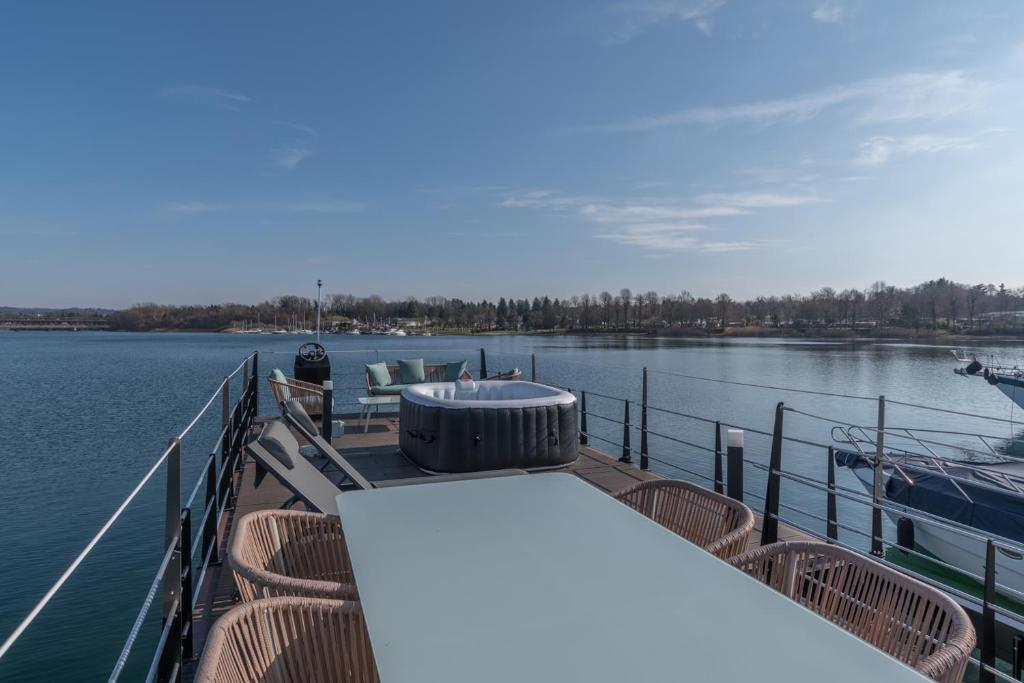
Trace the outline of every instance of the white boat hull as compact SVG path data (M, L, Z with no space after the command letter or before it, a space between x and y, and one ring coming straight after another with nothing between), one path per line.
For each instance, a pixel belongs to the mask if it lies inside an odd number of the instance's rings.
M999 381L997 388L1019 407L1024 408L1024 387L1020 386L1015 382Z
M982 540L976 539L932 523L914 519L914 543L946 563L970 573L973 577L984 578L985 568L986 543ZM1024 594L1024 558L1013 558L997 549L996 554L996 583ZM889 512L890 517L895 524L900 515Z

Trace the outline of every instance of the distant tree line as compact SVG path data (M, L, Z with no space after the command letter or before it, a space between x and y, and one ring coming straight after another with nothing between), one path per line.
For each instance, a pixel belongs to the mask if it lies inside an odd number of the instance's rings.
M688 291L665 296L653 291L633 293L630 289L562 298L541 297L472 301L440 297L386 301L378 296L328 295L322 313L328 324L357 325L423 325L442 330L488 331L499 330L539 330L612 331L661 330L667 328L717 330L724 328L808 329L845 328L864 331L891 328L986 332L1005 330L1018 333L1024 326L1024 289L988 284L968 285L941 278L907 288L897 288L880 281L863 290L823 288L806 295L763 296L740 302L723 293L713 298L692 296ZM315 317L315 300L297 296L282 296L257 305L225 304L205 306L172 306L142 303L109 315L114 328L129 330L177 329L214 330L245 326L271 328L312 327Z

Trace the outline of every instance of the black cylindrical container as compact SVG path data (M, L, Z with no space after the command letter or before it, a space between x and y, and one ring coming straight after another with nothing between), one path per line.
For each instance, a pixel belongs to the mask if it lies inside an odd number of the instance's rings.
M298 380L317 384L321 384L325 381L331 379L331 367L329 358L325 353L321 359L313 360L305 358L302 355L296 354L294 364L294 378Z

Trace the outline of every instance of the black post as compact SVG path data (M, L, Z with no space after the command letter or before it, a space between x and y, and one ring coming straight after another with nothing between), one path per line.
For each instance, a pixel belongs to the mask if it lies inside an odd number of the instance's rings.
M254 415L259 413L259 384L258 361L258 351L254 351L253 355L252 372L253 389L252 387Z
M885 397L879 395L877 413L877 422L873 482L872 532L871 547L872 554L880 557L884 555L882 539L883 530L882 525L882 512L881 507L883 494L883 472L885 425Z
M202 556L204 560L209 553L209 561L212 566L220 563L217 533L219 504L218 498L216 449L211 453L207 468L205 499L206 520L203 527Z
M581 416L579 440L581 445L588 445L587 407L586 391L581 390Z
M743 476L744 454L744 431L730 428L727 433L727 496L741 502L743 501Z
M782 442L784 403L780 401L776 407L772 440L769 470L762 523L762 532L760 546L778 542L778 520L780 489L780 477L782 453Z
M222 394L221 425L223 430L221 448L221 471L223 471L226 463L230 462L231 442L230 415L230 379L225 377L222 384ZM226 500L227 490L227 479L219 479L221 500Z
M332 439L333 395L333 380L327 380L323 382L323 393L321 423L321 434L325 441L330 444Z
M1015 634L1013 644L1012 676L1016 680L1021 680L1021 676L1024 671L1024 636Z
M714 472L714 489L717 494L723 494L723 470L722 455L721 432L720 422L715 421Z
M480 348L480 380L486 379L487 375L486 355L484 348Z
M182 571L181 596L181 641L182 657L187 660L193 658L192 609L193 587L193 569L191 553L191 509L183 508L180 515L180 530L179 541L181 556Z
M985 575L981 631L979 635L980 662L979 683L994 683L995 676L992 670L995 666L995 612L993 608L996 599L995 584L995 546L992 540L988 539L986 547Z
M622 455L618 461L625 463L632 463L630 443L630 407L628 399L624 404L623 436L622 447Z
M643 371L642 396L641 429L641 446L640 469L645 470L649 469L648 452L648 370L644 366Z
M531 352L531 382L537 382L536 365L536 354Z
M170 438L167 466L165 501L165 530L163 548L165 553L173 547L162 581L162 625L172 622L170 633L160 660L157 676L158 681L180 680L182 648L181 625L182 603L181 599L182 581L182 550L180 517L181 511L180 470L181 447L179 438Z
M832 541L838 540L837 507L835 472L834 450L832 446L828 447L827 484L827 526L826 530L828 539Z

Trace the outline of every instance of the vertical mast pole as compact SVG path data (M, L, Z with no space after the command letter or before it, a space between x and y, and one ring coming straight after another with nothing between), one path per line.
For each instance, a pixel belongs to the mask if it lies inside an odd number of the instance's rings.
M319 345L320 340L321 322L321 296L322 280L318 279L317 284L318 293L317 294L316 321L316 341Z

